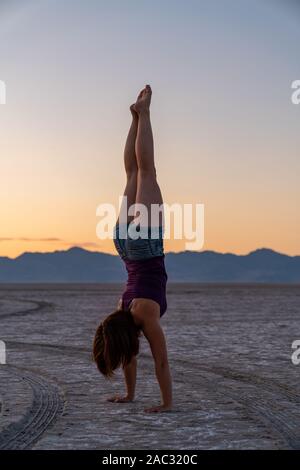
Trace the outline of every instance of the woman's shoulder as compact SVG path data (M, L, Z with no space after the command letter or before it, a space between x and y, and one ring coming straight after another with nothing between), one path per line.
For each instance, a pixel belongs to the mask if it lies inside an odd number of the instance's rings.
M160 318L160 308L159 304L155 301L151 299L143 298L136 298L132 300L130 306L130 310L135 319L139 322L143 323L152 319Z

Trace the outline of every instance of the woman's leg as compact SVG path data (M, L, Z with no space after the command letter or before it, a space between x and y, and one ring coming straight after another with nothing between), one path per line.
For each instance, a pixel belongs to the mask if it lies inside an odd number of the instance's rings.
M138 115L134 108L134 104L130 108L132 115L132 121L127 138L124 150L124 163L126 174L127 181L123 196L127 197L127 201L122 204L119 215L118 222L120 218L124 222L129 222L134 218L128 216L128 211L125 209L135 204L136 199L137 187L137 179L138 169L136 156L135 151L135 143L137 134L138 126ZM122 217L119 216L123 210L125 212Z
M137 135L136 140L135 147L138 169L137 186L136 203L145 205L147 208L149 216L151 215L151 204L161 205L163 202L161 191L156 179L156 172L154 160L154 147L152 129L150 118L150 106L152 90L148 84L141 93L135 105L135 108L139 115ZM157 223L162 224L162 213L157 220L148 220L148 226L157 225Z

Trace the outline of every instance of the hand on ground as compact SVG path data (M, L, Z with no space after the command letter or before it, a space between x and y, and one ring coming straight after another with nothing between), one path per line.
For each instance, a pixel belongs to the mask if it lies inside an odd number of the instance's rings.
M107 398L107 401L117 403L121 403L132 402L133 400L133 399L127 396L128 395L124 396L115 395L115 396Z
M144 409L145 412L148 413L167 412L172 410L171 406L159 405L160 406L155 406L148 408Z

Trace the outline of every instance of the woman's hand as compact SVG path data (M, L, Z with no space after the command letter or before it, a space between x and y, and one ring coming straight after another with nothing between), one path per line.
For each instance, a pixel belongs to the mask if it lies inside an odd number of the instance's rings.
M123 396L116 395L116 396L111 397L107 399L107 401L117 403L123 403L132 402L133 400L133 398L127 395Z
M171 404L170 406L162 405L158 405L160 406L156 406L149 408L144 409L144 410L146 413L150 413L165 412L173 410Z

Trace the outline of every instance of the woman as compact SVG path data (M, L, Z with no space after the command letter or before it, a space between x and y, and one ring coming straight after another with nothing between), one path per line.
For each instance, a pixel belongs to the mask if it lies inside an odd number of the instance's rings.
M145 225L137 224L137 210L132 217L126 213L125 225L121 220L125 210L122 206L115 230L114 241L117 250L125 264L128 275L127 285L116 311L108 316L99 326L96 332L93 349L95 361L100 372L107 378L112 376L115 369L119 366L123 367L127 392L124 396L113 396L107 400L117 403L130 402L134 400L136 380L137 361L136 357L139 351L139 336L143 333L149 342L155 365L156 376L160 387L162 404L144 410L148 412L160 412L172 410L172 384L165 337L159 320L166 310L166 288L167 276L164 263L162 219L160 219L157 227L151 227L151 208L161 206L163 202L161 192L157 182L154 158L153 138L150 117L151 88L148 84L140 93L135 104L131 106L132 122L125 146L124 159L127 181L124 196L128 206L136 207L140 204L146 207L149 217ZM133 237L129 227L139 228L144 238ZM147 231L145 236L145 226Z

